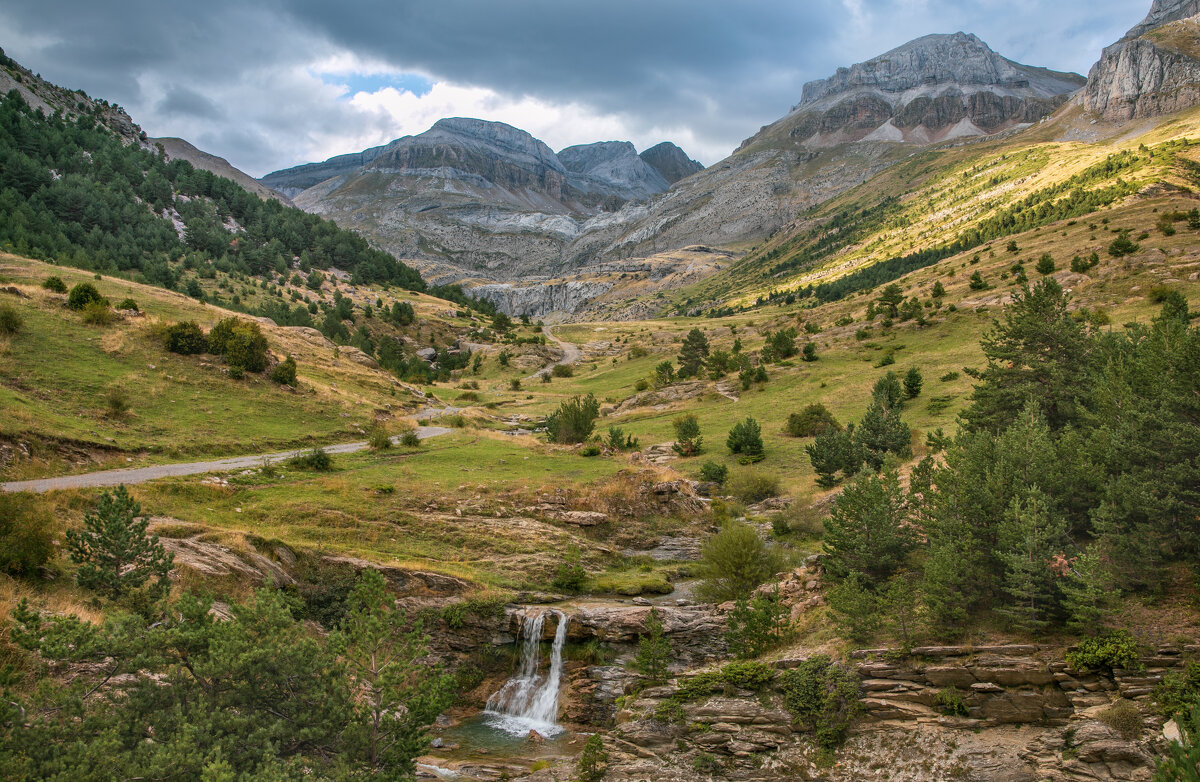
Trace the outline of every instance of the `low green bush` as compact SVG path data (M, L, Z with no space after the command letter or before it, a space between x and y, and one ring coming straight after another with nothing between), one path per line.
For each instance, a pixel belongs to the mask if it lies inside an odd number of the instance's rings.
M68 292L68 289L62 278L56 275L52 275L45 280L42 285L43 288L52 292L57 293L64 294Z
M324 472L331 471L333 468L332 457L323 449L319 447L315 447L309 451L299 454L291 459L289 462L292 466L302 469Z
M815 436L830 431L840 431L842 427L825 406L820 403L813 403L808 405L799 412L790 414L785 427L787 434L794 437L806 437Z
M270 372L269 377L275 383L281 385L295 386L297 378L297 366L295 360L289 356L283 361L275 365Z
M970 712L961 694L955 687L951 687L940 690L935 697L935 707L942 714L946 716L957 716L968 717Z
M95 302L90 302L81 310L81 316L84 323L88 325L101 326L106 326L111 325L116 322L118 317L114 311L106 304Z
M799 722L814 732L818 745L830 751L841 745L853 720L863 709L860 700L860 681L856 676L824 655L815 655L795 668L782 673L780 679L780 687L783 693L786 708Z
M208 346L207 339L197 323L193 321L186 321L172 325L166 329L165 338L165 346L168 351L183 355L190 355L206 353Z
M19 333L24 327L24 320L15 308L8 304L0 304L0 335L9 336L13 336Z
M1143 733L1143 725L1141 712L1133 702L1121 697L1097 715L1100 721L1114 730L1127 740L1136 740Z
M1140 649L1136 640L1127 630L1118 630L1081 641L1076 649L1067 652L1065 658L1069 667L1077 671L1110 669L1140 670L1142 666L1140 662Z
M96 304L108 307L108 300L102 296L93 284L89 282L84 282L78 284L71 289L68 298L67 304L70 309L78 311L85 309L89 304Z
M49 561L54 552L53 521L48 512L41 509L33 498L25 495L0 492L0 572L15 577L29 577L35 575L41 567Z
M769 498L779 496L782 491L782 482L778 475L760 468L744 467L733 471L725 481L725 490L740 501L747 504L757 503Z

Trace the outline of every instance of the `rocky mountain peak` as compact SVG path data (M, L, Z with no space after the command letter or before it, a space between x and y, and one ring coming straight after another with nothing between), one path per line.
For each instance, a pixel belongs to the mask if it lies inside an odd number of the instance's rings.
M552 150L544 143L525 131L504 123L470 118L446 118L438 121L425 133L397 140L388 146L407 146L433 144L445 142L506 158L521 159L565 174L566 171Z
M811 147L826 147L848 142L869 141L928 143L959 137L984 135L1035 121L1051 112L1084 84L1082 76L1024 65L1002 57L975 35L959 32L924 36L867 61L839 69L833 76L804 85L801 101L785 120L791 136Z
M644 198L667 189L670 185L661 174L639 157L633 143L611 141L568 147L558 152L558 158L568 171L568 183L584 194L599 193L616 196L625 200L635 200Z
M1120 40L1107 48L1089 74L1088 83L1079 100L1086 109L1112 122L1156 116L1200 105L1200 0L1155 0L1148 15Z
M1141 37L1152 30L1167 24L1200 15L1200 0L1154 0L1149 13L1140 23L1132 28L1122 40L1128 40Z
M672 142L663 142L642 152L640 156L643 160L659 172L668 183L672 185L684 178L705 169L702 164L688 157L684 150Z

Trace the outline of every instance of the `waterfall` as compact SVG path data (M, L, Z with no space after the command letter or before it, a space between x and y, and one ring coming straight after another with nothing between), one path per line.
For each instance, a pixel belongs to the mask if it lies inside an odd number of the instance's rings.
M488 724L507 733L524 736L532 729L545 736L555 735L563 731L556 723L562 668L562 651L565 643L569 618L561 611L549 610L526 615L520 633L523 642L518 672L497 692L488 699L484 712ZM541 653L541 639L546 617L551 614L557 617L558 623L551 651L548 671L543 676L539 672Z

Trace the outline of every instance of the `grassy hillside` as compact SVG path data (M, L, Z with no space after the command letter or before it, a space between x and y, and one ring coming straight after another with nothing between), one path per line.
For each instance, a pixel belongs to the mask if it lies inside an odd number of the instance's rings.
M314 331L262 325L272 353L279 358L293 356L298 364L298 386L289 391L254 373L234 381L216 356L179 356L165 350L162 333L166 324L193 319L206 329L233 313L160 288L91 274L7 255L0 256L1 301L14 309L25 323L21 331L0 342L0 430L10 447L28 446L30 456L5 463L1 474L12 479L113 466L171 461L359 439L378 417L389 418L417 409L417 397L388 373L356 362ZM66 308L66 296L45 290L41 283L53 274L70 286L89 281L114 304L131 297L142 312L105 326L87 324L80 313ZM109 392L120 392L129 402L129 411L113 415L106 400Z

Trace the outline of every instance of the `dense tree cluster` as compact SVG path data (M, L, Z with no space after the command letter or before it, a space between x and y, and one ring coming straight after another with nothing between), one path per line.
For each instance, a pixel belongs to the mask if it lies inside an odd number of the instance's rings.
M351 272L356 282L392 283L415 291L426 288L418 273L386 253L370 248L361 237L318 217L250 193L226 179L121 140L89 114L72 119L31 109L14 89L0 103L0 244L24 255L100 271L131 273L150 283L173 288L179 281L181 260L191 265L212 263L247 274L284 273L298 256L304 269L336 267ZM182 236L176 229L175 220L182 224Z
M1130 324L1125 331L1102 333L1070 316L1067 295L1051 277L1020 293L982 342L986 361L957 436L940 459L926 458L914 469L907 492L891 473L857 476L837 502L826 541L830 572L850 583L832 601L843 616L879 612L890 579L917 581L924 615L936 629L952 630L988 611L1030 632L1052 625L1091 631L1101 626L1107 603L1120 592L1152 592L1163 588L1172 562L1194 563L1200 550L1200 339L1200 329L1190 322L1187 301L1177 293L1165 293L1162 311L1150 324ZM877 386L874 406L888 392Z

